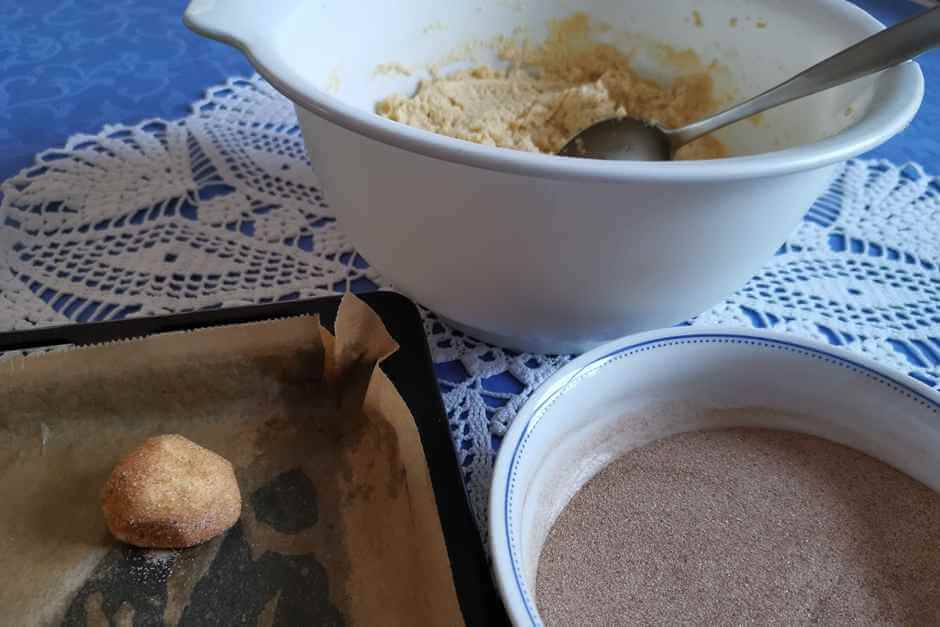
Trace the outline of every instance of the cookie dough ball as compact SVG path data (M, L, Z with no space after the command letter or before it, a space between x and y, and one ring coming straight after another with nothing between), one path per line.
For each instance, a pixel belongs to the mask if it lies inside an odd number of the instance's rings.
M132 545L150 548L184 548L204 542L226 531L239 519L241 508L241 496L231 462L179 435L163 435L150 438L118 462L104 488L102 496L102 509L107 526L116 538Z

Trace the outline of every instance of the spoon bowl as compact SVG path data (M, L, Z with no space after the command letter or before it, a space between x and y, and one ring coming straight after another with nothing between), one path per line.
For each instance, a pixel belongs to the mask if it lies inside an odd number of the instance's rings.
M581 132L563 147L559 154L563 156L615 160L667 161L672 158L672 146L668 134L661 128L634 118L625 117L608 119L595 124Z

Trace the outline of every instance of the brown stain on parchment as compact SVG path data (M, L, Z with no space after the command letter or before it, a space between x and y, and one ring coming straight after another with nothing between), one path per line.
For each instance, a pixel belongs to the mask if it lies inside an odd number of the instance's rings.
M85 606L88 627L110 627L109 621L102 610L103 598L101 593L96 593L91 595L86 599Z
M221 538L216 538L195 550L189 551L179 558L180 562L173 570L167 580L167 601L163 616L165 624L174 625L178 623L196 585L208 571L211 564L217 554L221 544Z

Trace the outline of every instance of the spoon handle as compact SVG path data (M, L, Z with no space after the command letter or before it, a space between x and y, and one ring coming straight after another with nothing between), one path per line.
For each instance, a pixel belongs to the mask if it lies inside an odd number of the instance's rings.
M911 59L940 44L940 7L935 7L869 37L855 45L824 60L783 83L751 99L684 127L666 131L672 145L676 149L702 136L766 110L888 68Z

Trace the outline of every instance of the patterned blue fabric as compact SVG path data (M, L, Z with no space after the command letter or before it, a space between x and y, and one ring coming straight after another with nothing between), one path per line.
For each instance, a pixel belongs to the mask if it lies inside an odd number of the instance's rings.
M147 117L179 118L189 112L189 105L209 87L233 75L249 75L253 72L244 57L235 50L195 35L181 23L186 0L108 0L104 2L87 2L80 0L0 0L0 180L7 179L32 163L33 156L42 150L63 145L69 136L78 132L97 133L106 123L135 123Z

